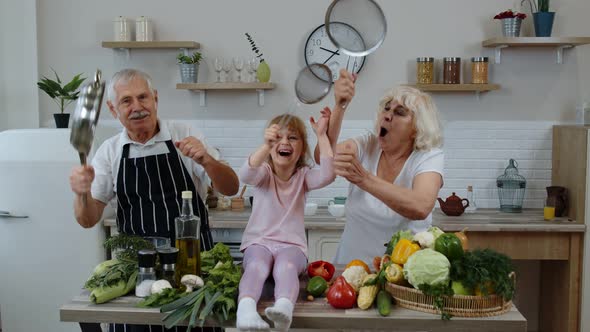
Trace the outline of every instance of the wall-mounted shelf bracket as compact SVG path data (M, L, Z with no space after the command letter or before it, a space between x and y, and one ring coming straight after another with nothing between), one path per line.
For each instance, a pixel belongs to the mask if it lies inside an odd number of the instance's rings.
M495 47L494 52L495 52L494 57L496 65L501 63L501 57L502 49L508 47L508 45L499 45Z

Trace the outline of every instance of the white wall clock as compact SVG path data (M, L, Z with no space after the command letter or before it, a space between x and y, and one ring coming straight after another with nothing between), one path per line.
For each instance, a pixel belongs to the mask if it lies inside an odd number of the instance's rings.
M322 24L313 31L309 36L305 45L305 56L306 66L315 63L319 63L327 65L330 69L334 80L338 78L340 69L344 68L351 73L358 73L364 65L365 57L356 57L347 55L340 51L331 41L327 34L325 26ZM352 26L342 23L331 23L332 34L345 34L347 38L352 38L354 42L364 44L364 42L360 34Z

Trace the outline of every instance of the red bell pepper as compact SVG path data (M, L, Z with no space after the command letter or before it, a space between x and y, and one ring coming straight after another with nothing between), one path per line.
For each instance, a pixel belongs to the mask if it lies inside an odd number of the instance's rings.
M330 263L325 261L319 260L321 261L316 261L309 264L307 269L308 275L311 279L315 276L320 276L328 282L331 280L335 272L335 267Z
M353 307L356 302L356 293L353 287L340 275L329 289L326 297L328 301L334 308L343 309L348 309Z

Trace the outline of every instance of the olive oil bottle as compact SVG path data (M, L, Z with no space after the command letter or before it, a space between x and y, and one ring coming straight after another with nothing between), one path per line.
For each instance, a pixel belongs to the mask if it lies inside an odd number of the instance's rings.
M178 254L176 270L177 285L182 276L188 274L201 275L200 240L200 218L193 214L192 203L192 191L182 191L182 197L183 201L181 215L175 219L176 237L175 247L179 250Z

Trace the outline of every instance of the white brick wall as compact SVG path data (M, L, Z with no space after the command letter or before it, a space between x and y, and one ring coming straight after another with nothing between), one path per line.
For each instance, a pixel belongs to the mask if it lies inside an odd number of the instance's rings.
M521 121L502 122L498 121L458 121L445 124L445 143L443 148L445 152L445 183L438 196L444 199L453 192L462 197L466 196L466 186L473 185L478 207L496 208L500 205L496 185L496 178L504 172L510 158L514 158L518 163L519 173L527 179L527 186L523 206L527 208L541 208L546 196L545 187L550 185L551 177L551 142L553 122ZM247 121L243 120L230 121L224 120L189 120L185 121L204 133L209 143L219 149L222 157L237 171L249 154L253 152L261 143L266 121L258 120ZM309 200L324 206L331 197L346 195L348 182L340 177L328 187L310 193ZM369 120L363 121L344 121L341 138L345 139L362 134L373 127L373 121ZM310 145L315 147L315 137L309 128ZM250 195L247 189L245 196Z

